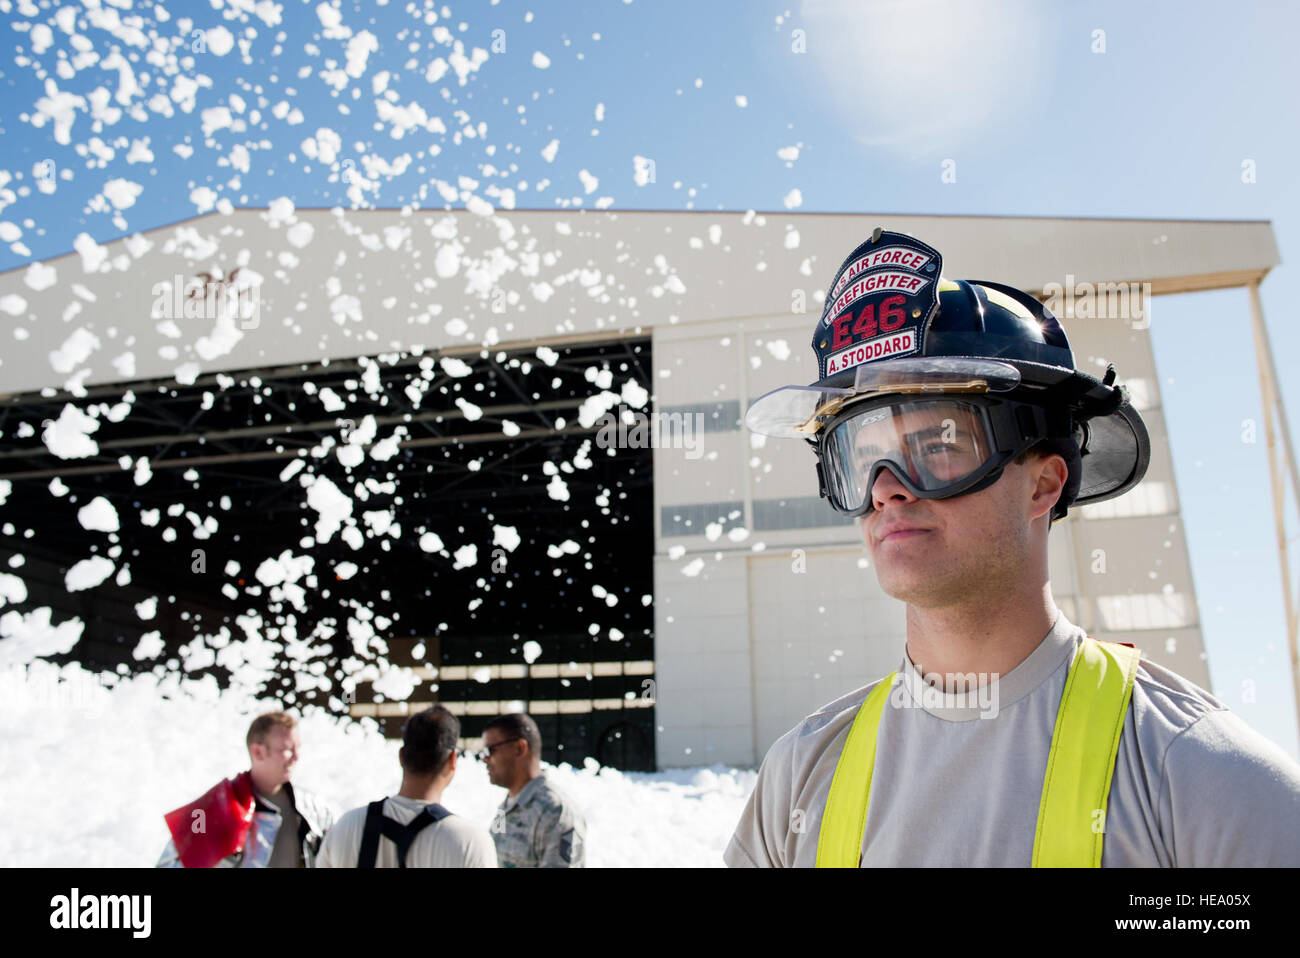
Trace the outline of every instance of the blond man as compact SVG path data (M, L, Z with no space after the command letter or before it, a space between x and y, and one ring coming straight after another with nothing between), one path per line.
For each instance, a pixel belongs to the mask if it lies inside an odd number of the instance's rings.
M290 781L302 747L296 720L282 710L259 715L250 725L246 738L251 768L216 785L194 801L165 815L171 838L159 859L158 867L265 867L278 868L311 867L324 836L334 821L330 807L308 791L294 787Z

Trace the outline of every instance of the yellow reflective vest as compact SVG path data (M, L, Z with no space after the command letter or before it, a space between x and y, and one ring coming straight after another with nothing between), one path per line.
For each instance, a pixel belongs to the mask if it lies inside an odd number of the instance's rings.
M1041 798L1032 857L1032 867L1101 867L1105 811L1119 744L1140 657L1139 649L1086 637L1070 667L1054 727ZM816 867L859 867L865 835L878 729L886 701L898 672L877 683L860 708L851 727L833 777L819 832Z

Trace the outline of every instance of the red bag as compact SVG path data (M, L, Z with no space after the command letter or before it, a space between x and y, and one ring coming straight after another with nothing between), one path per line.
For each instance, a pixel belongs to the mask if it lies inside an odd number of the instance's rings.
M181 863L185 868L211 868L226 857L242 849L253 818L254 802L251 773L246 771L233 778L223 780L194 801L164 815Z

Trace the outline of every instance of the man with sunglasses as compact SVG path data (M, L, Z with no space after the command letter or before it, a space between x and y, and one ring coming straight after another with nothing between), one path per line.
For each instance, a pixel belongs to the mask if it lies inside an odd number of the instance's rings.
M535 721L525 713L511 713L492 720L485 726L479 758L487 765L490 783L507 789L507 793L490 828L501 867L585 867L586 819L574 801L561 790L540 767L541 736Z
M1096 641L1066 619L1053 602L1048 573L1048 532L1071 506L1120 496L1143 479L1149 458L1148 432L1110 366L1101 380L1076 368L1064 331L1048 310L1023 291L995 283L945 280L939 252L909 235L878 230L840 266L812 339L821 378L809 387L789 386L756 399L745 418L749 429L779 439L805 439L814 453L821 494L842 514L857 517L881 589L906 603L906 650L898 671L821 708L771 746L723 859L730 866L1300 866L1300 766L1197 686L1124 645Z
M497 868L493 841L482 826L449 811L441 805L442 795L456 773L460 724L455 715L439 704L409 717L403 728L403 743L397 755L402 769L401 787L396 794L345 813L326 837L316 861L317 867L353 868Z

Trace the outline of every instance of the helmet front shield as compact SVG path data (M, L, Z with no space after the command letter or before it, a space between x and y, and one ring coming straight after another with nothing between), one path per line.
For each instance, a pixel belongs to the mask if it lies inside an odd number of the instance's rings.
M1020 384L1020 372L1010 364L987 360L919 357L899 360L887 365L858 367L850 384L839 385L789 386L769 392L752 403L746 415L745 424L752 431L777 438L815 438L825 424L844 409L861 401L881 394L924 395L996 393L1012 391Z

